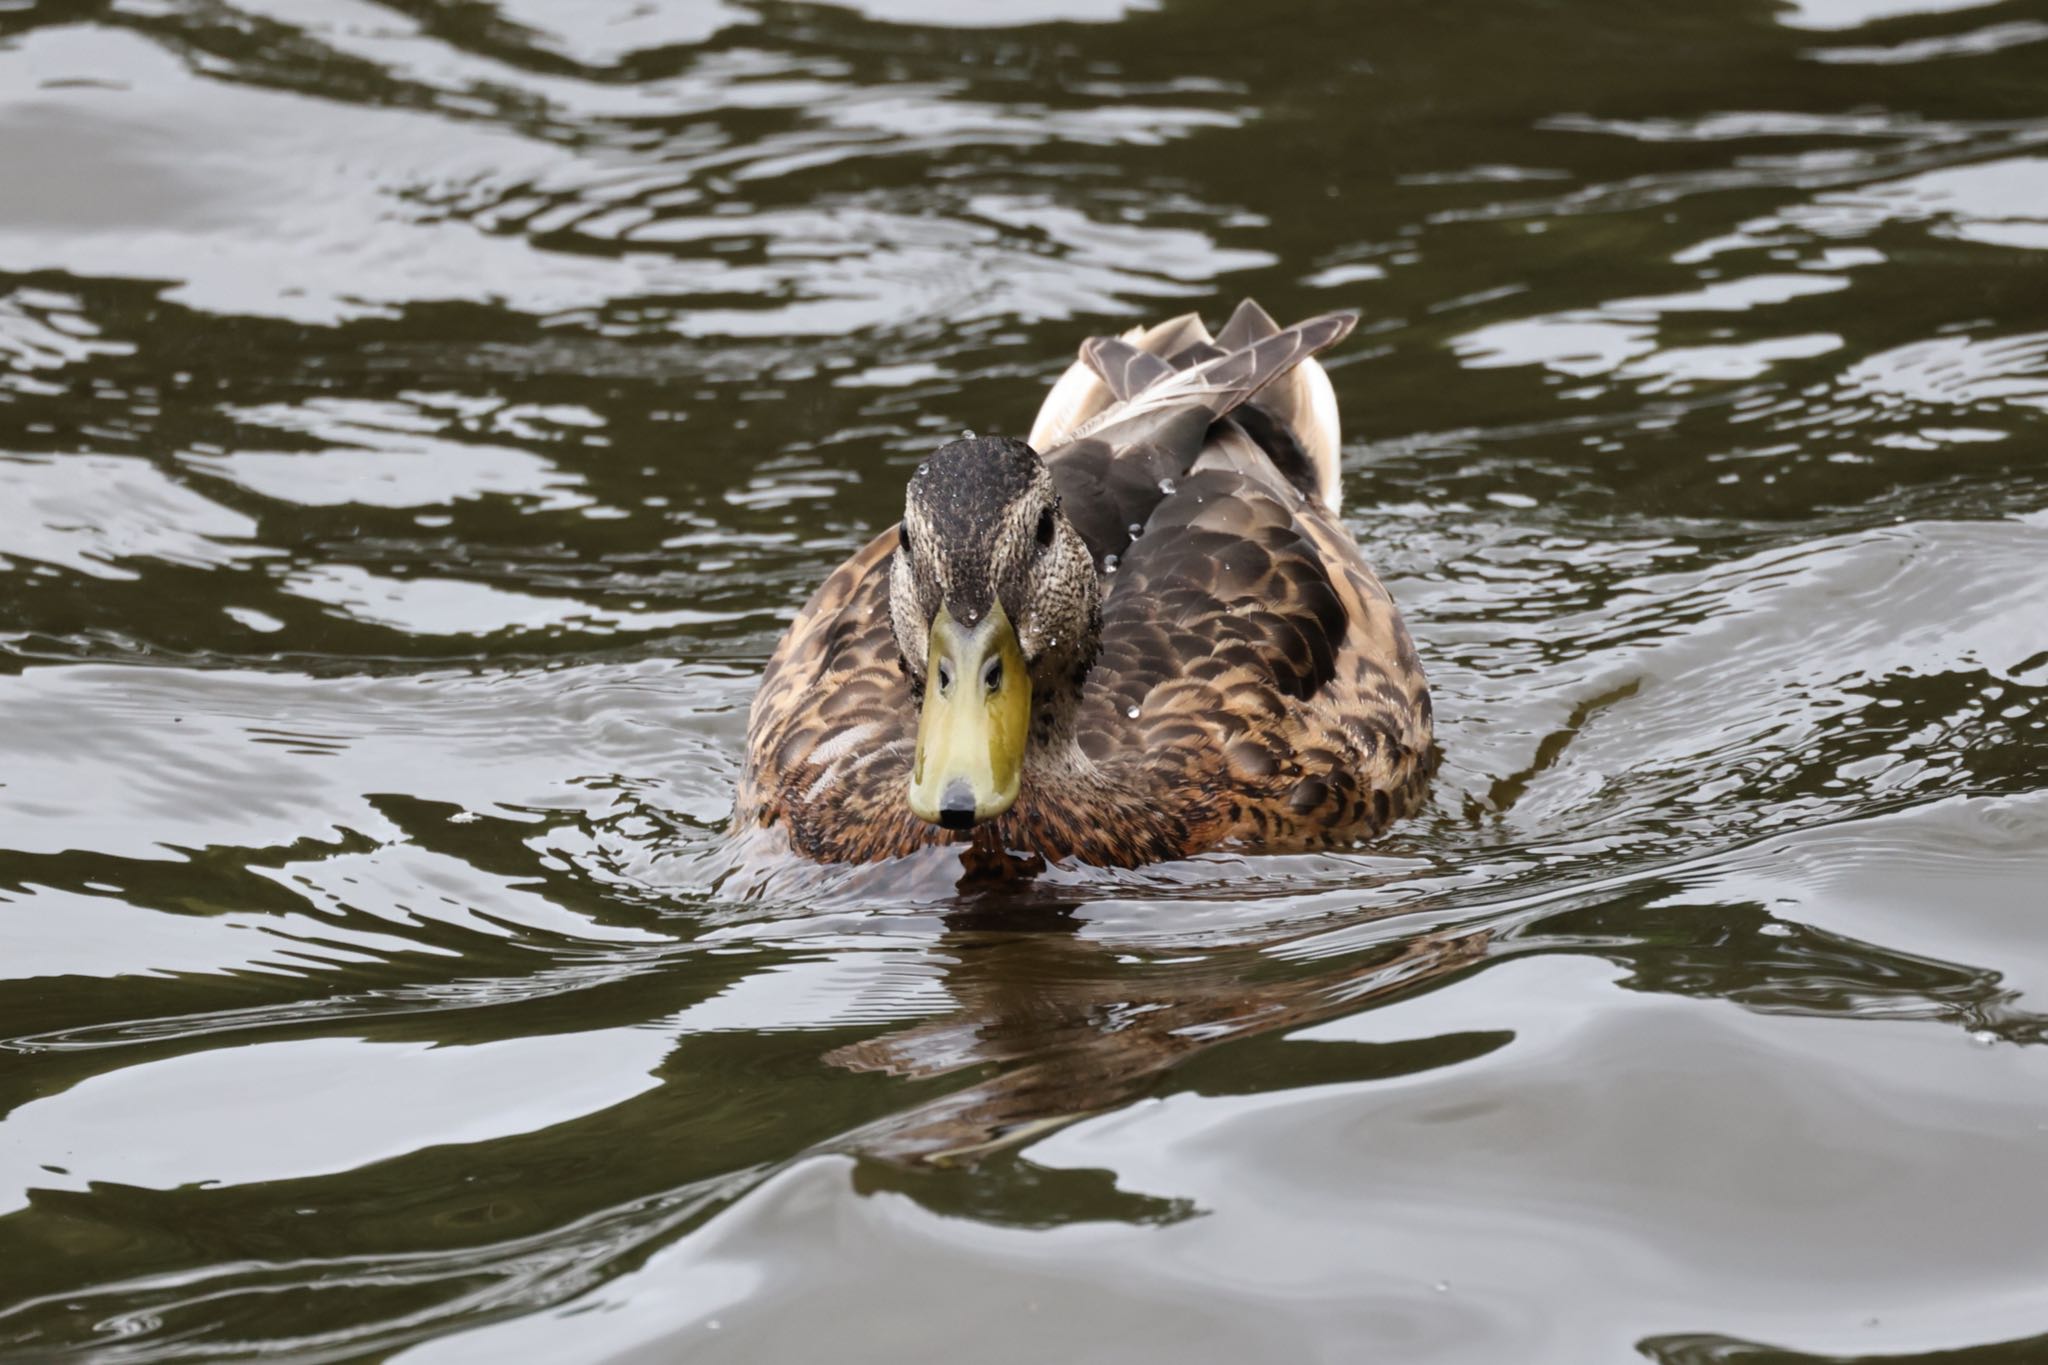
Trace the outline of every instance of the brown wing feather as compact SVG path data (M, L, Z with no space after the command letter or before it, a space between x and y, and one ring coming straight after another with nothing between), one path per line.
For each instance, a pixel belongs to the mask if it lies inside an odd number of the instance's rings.
M1347 534L1324 509L1266 475L1209 463L1205 461L1156 512L1114 580L1104 607L1103 654L1089 683L1088 749L1108 773L1126 773L1161 794L1196 848L1233 843L1271 850L1324 846L1374 833L1416 805L1428 774L1432 734L1428 692L1411 642L1389 597Z
M767 665L749 719L747 764L736 799L734 831L782 825L796 849L823 861L872 861L949 838L909 813L904 797L914 746L917 715L909 684L901 669L888 611L888 563L899 534L893 525L834 571L800 612Z

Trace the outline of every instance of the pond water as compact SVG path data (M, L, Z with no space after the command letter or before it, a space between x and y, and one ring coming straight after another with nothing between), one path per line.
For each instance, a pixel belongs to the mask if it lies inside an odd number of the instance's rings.
M1220 0L400 0L0 0L0 1357L25 1360L1444 1362L2022 1362L2048 1354L2048 6L1945 0L1224 3ZM892 521L918 458L963 429L1018 433L1082 336L1251 295L1284 319L1353 306L1365 319L1331 364L1346 421L1346 517L1406 612L1434 686L1444 764L1425 812L1357 852L1053 873L1021 891L738 875L720 851L753 683L787 617L838 559Z

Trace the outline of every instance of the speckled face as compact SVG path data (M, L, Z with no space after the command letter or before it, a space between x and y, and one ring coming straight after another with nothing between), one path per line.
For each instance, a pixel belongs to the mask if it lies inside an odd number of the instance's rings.
M932 620L944 609L953 621L972 627L999 601L1013 626L1027 667L1040 684L1067 681L1093 657L1099 609L1099 583L1088 547L1061 512L1052 478L1030 446L1009 438L979 438L949 443L918 468L908 487L901 542L891 565L891 614L898 647L920 693L926 682Z

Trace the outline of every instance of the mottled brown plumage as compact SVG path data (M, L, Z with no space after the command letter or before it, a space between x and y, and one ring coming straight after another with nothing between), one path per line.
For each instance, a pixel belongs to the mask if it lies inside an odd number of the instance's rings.
M734 832L780 831L796 852L823 862L869 862L972 838L1048 859L1131 866L1229 845L1260 852L1323 847L1372 835L1418 804L1432 763L1430 694L1398 611L1336 516L1336 422L1328 381L1310 357L1351 330L1341 314L1280 330L1249 301L1213 339L1191 315L1118 339L1095 338L1049 397L1032 434L1044 468L1017 442L947 448L943 507L975 505L1027 517L1026 494L959 483L1050 477L1059 532L1085 541L1100 624L1094 640L1038 641L1021 621L1038 707L1015 806L970 834L921 821L906 804L925 670L919 626L892 624L891 570L898 576L898 600L971 600L982 571L919 563L892 526L830 574L770 658L752 712ZM920 503L911 489L918 535L975 542L962 556L987 558L1024 539L978 541ZM1016 616L1029 610L1005 580L978 590Z

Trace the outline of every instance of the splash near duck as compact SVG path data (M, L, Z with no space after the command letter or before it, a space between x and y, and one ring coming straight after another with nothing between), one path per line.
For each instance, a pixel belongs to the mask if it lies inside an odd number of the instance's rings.
M1375 834L1419 804L1432 766L1432 710L1427 683L1397 608L1340 520L1339 433L1334 391L1315 355L1347 336L1356 317L1332 313L1282 329L1249 299L1213 337L1194 314L1089 342L1047 396L1027 439L969 438L940 447L909 479L903 518L834 571L798 615L769 661L752 708L734 832L782 834L793 851L819 862L873 862L952 842L1045 861L1132 866L1223 848L1280 853L1351 843Z

